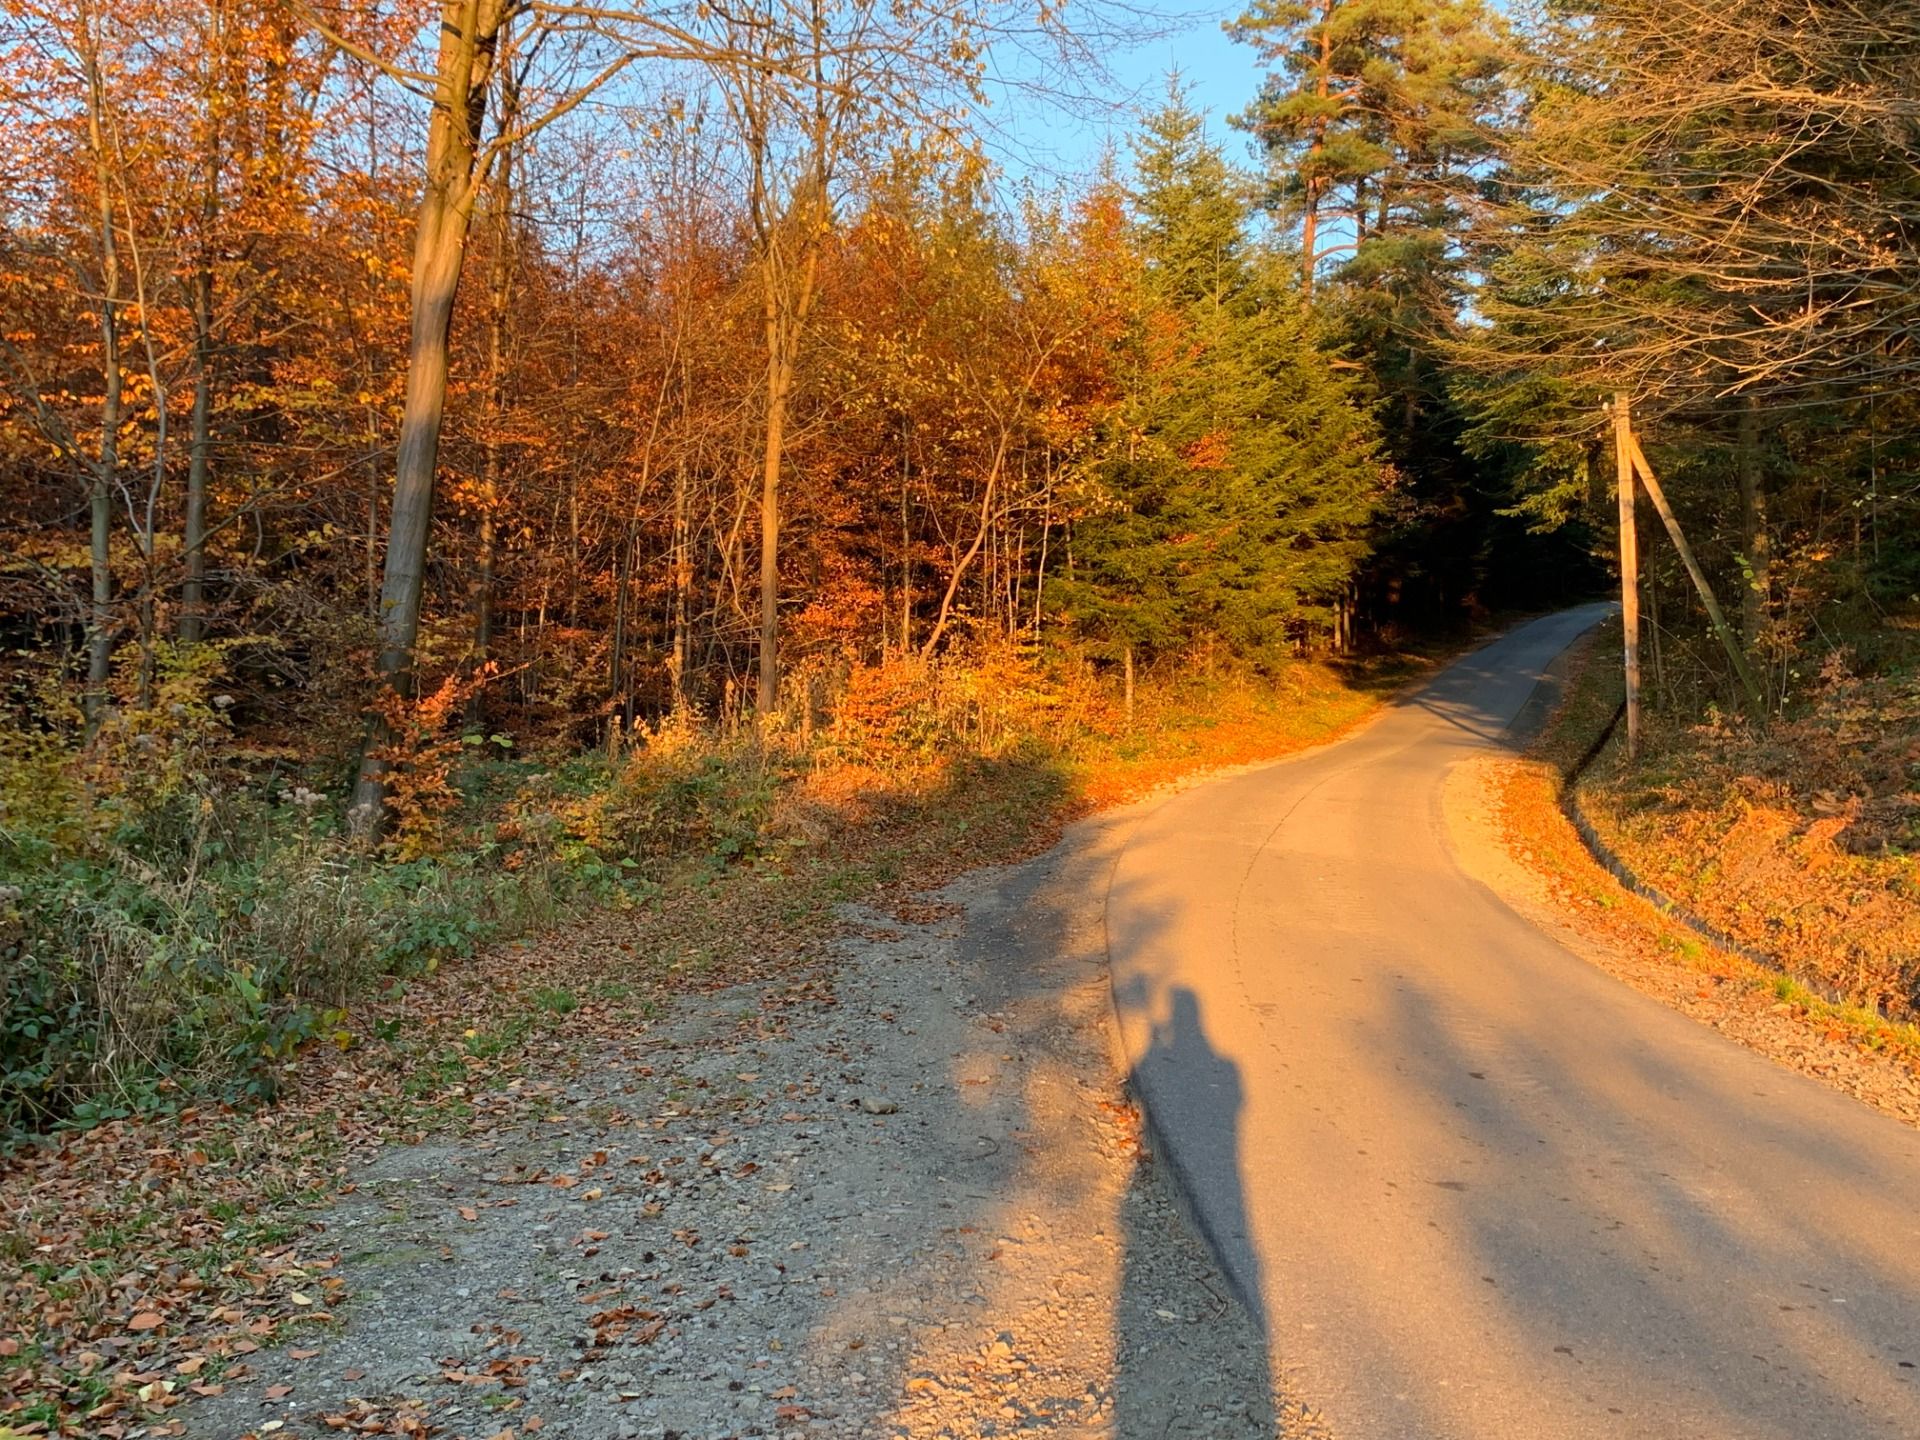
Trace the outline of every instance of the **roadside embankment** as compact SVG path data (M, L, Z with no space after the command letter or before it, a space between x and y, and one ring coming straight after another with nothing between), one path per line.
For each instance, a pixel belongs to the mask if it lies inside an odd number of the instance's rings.
M1913 1123L1920 1123L1920 1031L1913 1023L1920 916L1911 854L1913 800L1899 782L1920 738L1912 687L1831 673L1804 712L1758 734L1727 720L1690 726L1652 719L1641 758L1629 767L1620 736L1608 733L1620 700L1617 623L1608 622L1568 655L1558 702L1524 756L1464 766L1449 791L1449 811L1464 863L1516 907L1598 965L1767 1055ZM1583 842L1575 812L1598 844Z

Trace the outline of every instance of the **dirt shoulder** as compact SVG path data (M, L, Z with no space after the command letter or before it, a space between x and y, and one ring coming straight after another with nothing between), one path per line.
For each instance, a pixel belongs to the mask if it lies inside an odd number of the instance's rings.
M1909 1124L1920 1125L1920 1059L1904 1028L1815 996L1782 971L1721 947L1623 885L1590 854L1561 807L1564 754L1579 755L1612 711L1595 687L1581 684L1586 668L1605 659L1592 636L1568 660L1564 699L1526 756L1489 757L1460 765L1449 778L1444 804L1459 863L1511 906L1572 951L1616 977L1786 1067L1837 1088Z
M277 1070L273 1105L190 1103L64 1135L0 1163L1 1242L14 1273L0 1288L0 1436L361 1434L711 1437L779 1433L988 1436L1020 1429L1095 1436L1271 1436L1282 1422L1260 1335L1232 1302L1146 1153L1112 1053L1100 910L1104 870L1141 797L1327 742L1360 724L1433 660L1407 657L1342 679L1314 666L1265 699L1155 712L1085 774L1008 759L956 766L927 794L871 793L856 773L828 774L798 798L822 818L805 845L689 872L642 904L586 911L552 935L495 946L354 1004L335 1046L310 1044Z
M359 1433L597 1437L842 1436L1273 1436L1279 1414L1258 1329L1234 1303L1146 1154L1111 1051L1099 880L1128 823L1124 812L1080 824L1056 850L1020 866L972 872L919 903L915 918L849 904L825 966L805 981L731 986L685 1001L631 1039L595 1050L544 1098L541 1116L478 1139L393 1147L356 1174L351 1193L310 1222L351 1302L332 1328L252 1356L246 1375L176 1416L188 1436Z

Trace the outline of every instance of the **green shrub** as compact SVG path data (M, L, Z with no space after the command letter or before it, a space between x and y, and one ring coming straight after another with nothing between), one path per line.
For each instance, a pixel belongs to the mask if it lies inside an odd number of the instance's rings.
M29 711L0 726L0 1136L130 1112L197 1089L260 1096L271 1092L277 1061L316 1037L348 1041L343 1008L381 977L419 973L492 937L548 924L571 894L609 894L620 874L594 858L573 867L547 852L509 872L486 843L396 864L346 842L329 800L302 784L262 783L231 763L216 665L197 649L162 652L150 707L112 711L83 746L75 716Z
M773 810L779 776L766 751L746 740L727 740L706 736L686 720L670 720L643 734L643 742L610 774L602 788L566 808L562 823L566 838L608 862L652 862L691 856L725 861L754 855L761 848Z

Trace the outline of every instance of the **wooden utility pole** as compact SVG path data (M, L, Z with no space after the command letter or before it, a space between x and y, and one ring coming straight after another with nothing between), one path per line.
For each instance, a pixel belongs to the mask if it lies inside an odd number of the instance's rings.
M1641 728L1639 633L1639 567L1635 512L1633 444L1628 396L1623 390L1614 394L1613 406L1624 648L1625 701L1629 761L1638 756Z
M1659 484L1629 426L1625 433L1630 458L1702 601L1711 625L1727 654L1755 719L1763 717L1767 709L1765 694L1740 642L1728 622Z

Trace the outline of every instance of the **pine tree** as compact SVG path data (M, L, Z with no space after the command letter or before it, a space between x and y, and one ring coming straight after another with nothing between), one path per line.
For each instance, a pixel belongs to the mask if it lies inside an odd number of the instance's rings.
M1299 245L1300 290L1345 351L1365 365L1378 398L1386 451L1403 479L1376 539L1378 554L1367 570L1362 603L1377 615L1426 621L1467 609L1490 594L1498 603L1539 603L1540 588L1516 570L1518 551L1538 549L1508 511L1515 501L1503 473L1467 450L1465 421L1452 394L1452 371L1439 338L1466 305L1470 270L1462 237L1483 207L1492 147L1508 99L1504 79L1510 46L1504 23L1479 0L1412 3L1408 0L1257 0L1230 31L1253 46L1270 68L1259 98L1236 122L1252 133L1265 155L1270 211Z
M1361 555L1384 477L1365 394L1319 342L1312 322L1275 281L1275 266L1248 241L1249 185L1230 167L1178 90L1147 122L1136 146L1134 241L1139 261L1136 326L1126 388L1097 477L1098 507L1076 527L1076 577L1067 588L1068 604L1084 629L1111 649L1167 650L1208 635L1254 656L1322 630Z
M1372 268L1430 264L1435 243L1454 227L1459 201L1473 189L1473 171L1486 157L1490 132L1484 123L1504 100L1500 85L1504 48L1502 28L1479 0L1256 0L1228 31L1253 47L1269 69L1256 102L1234 122L1251 133L1266 155L1273 208L1299 228L1301 289L1311 298L1323 260L1344 253L1361 260L1369 250L1404 252L1375 254Z

